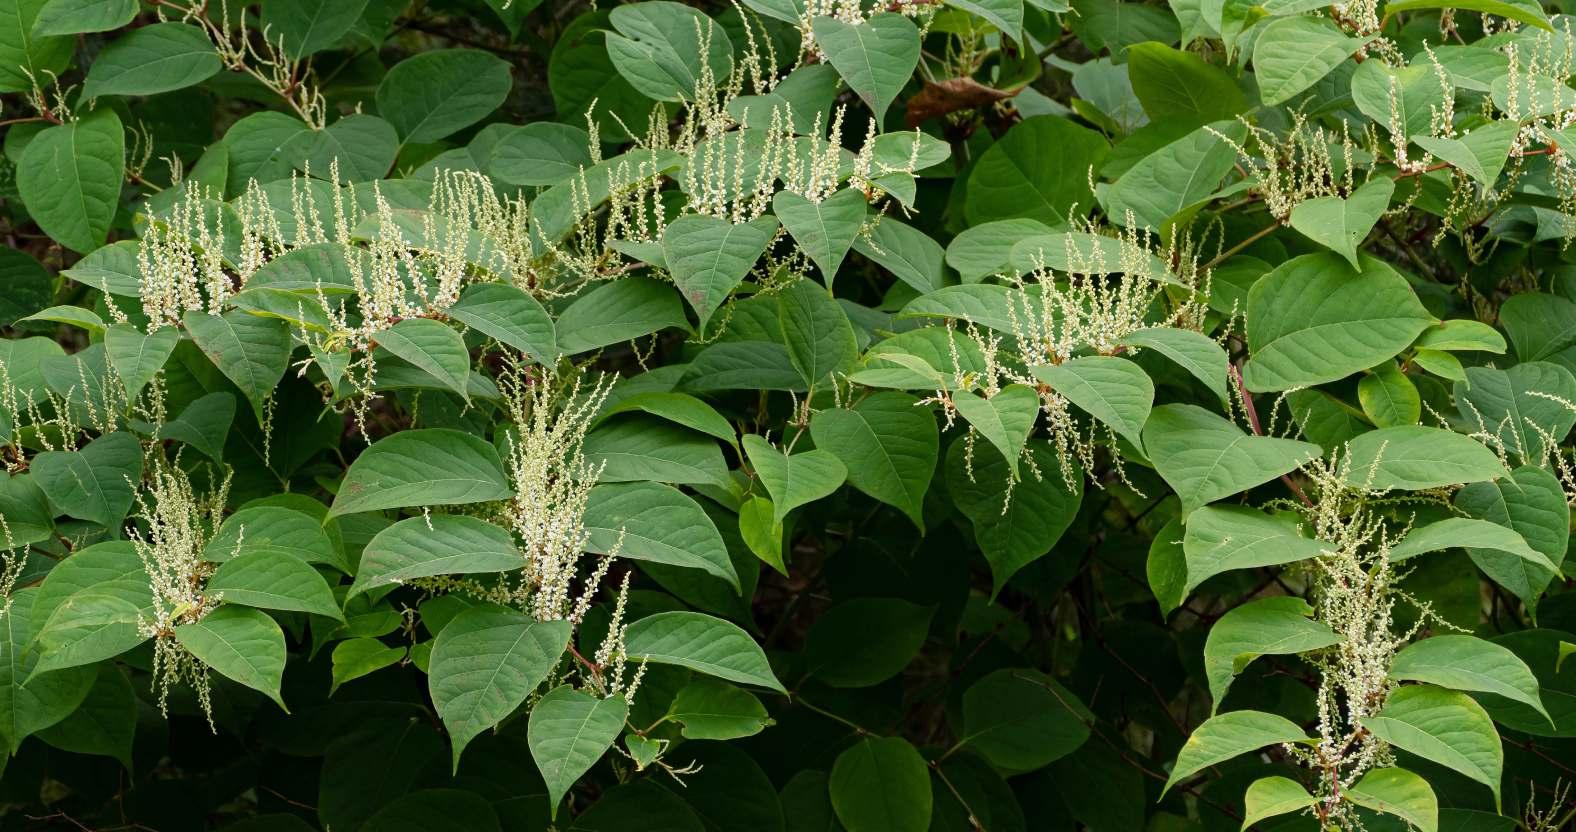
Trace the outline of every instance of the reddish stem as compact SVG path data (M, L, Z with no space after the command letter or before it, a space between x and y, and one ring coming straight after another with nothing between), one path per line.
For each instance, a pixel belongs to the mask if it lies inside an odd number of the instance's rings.
M1238 390L1252 430L1255 436L1265 436L1251 396L1246 389L1239 367L1235 364L1229 364L1229 371ZM1306 495L1299 485L1286 474L1282 474L1280 478L1305 506L1313 509L1313 503Z

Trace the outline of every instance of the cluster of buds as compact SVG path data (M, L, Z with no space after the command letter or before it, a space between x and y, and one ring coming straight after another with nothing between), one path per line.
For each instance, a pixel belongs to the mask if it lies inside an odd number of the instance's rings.
M1033 375L1032 368L1063 363L1079 355L1119 355L1127 350L1123 339L1139 330L1160 325L1200 329L1207 309L1209 272L1201 267L1190 235L1178 234L1163 247L1150 235L1129 225L1111 238L1100 234L1097 226L1059 237L1060 252L1032 251L1032 268L1024 275L1009 274L1011 287L1006 308L1011 340L969 324L963 331L984 360L978 374L965 374L956 342L951 345L952 377L966 387L977 387L989 398L1010 382L1037 389L1047 436L1058 457L1060 472L1070 489L1080 470L1094 470L1097 449L1114 441L1114 433L1106 426L1078 417L1070 401ZM949 393L942 389L925 402L948 402ZM1120 455L1111 455L1118 476L1126 480ZM1003 343L1012 344L1011 354L1003 355ZM1034 474L1032 457L1024 455Z
M203 557L208 544L218 532L227 500L231 474L227 468L212 490L200 496L177 459L167 459L160 453L149 455L150 469L144 485L136 489L137 515L145 529L132 530L130 540L148 578L152 601L152 618L139 618L139 631L154 642L152 675L161 710L166 710L170 691L183 682L191 684L212 728L212 716L207 668L176 641L175 627L200 621L218 605L222 598L205 590L214 565Z
M311 128L320 130L324 128L328 111L326 99L309 77L310 61L291 58L283 35L274 36L269 28L253 33L244 10L231 19L231 2L218 3L221 15L217 21L208 17L210 2L193 2L186 6L167 0L161 0L153 5L160 20L166 20L172 10L183 22L195 24L207 34L222 62L230 70L246 74L279 97Z
M1324 544L1321 553L1300 567L1316 621L1326 625L1339 639L1331 646L1306 656L1319 675L1317 695L1318 741L1313 747L1283 746L1291 758L1318 772L1319 815L1327 823L1355 823L1352 806L1341 797L1370 770L1395 764L1390 747L1361 724L1381 710L1396 686L1389 673L1397 652L1427 628L1458 629L1400 586L1407 573L1390 560L1390 548L1410 530L1406 523L1397 528L1389 516L1411 504L1436 502L1434 495L1382 492L1371 487L1372 466L1365 483L1349 457L1338 454L1308 462L1301 472L1307 483L1303 502L1280 501L1275 505L1297 513L1313 537ZM1403 604L1410 612L1408 624L1398 614Z
M571 586L590 540L583 515L602 466L589 463L582 451L584 438L611 389L611 380L601 376L587 387L579 378L561 388L556 378L522 361L508 360L498 384L513 425L507 437L507 469L515 495L504 509L505 518L524 548L525 560L512 601L527 608L539 621L568 620L577 624L588 610L618 548L600 557L577 599Z
M1241 167L1255 184L1254 189L1271 215L1280 222L1288 222L1293 208L1305 201L1326 196L1345 197L1357 188L1355 159L1359 149L1344 121L1339 131L1312 124L1298 113L1284 136L1241 120L1247 131L1247 139L1242 142L1210 128L1212 133L1235 150ZM1377 136L1370 127L1363 143L1370 148L1377 146ZM1339 148L1339 164L1331 148Z

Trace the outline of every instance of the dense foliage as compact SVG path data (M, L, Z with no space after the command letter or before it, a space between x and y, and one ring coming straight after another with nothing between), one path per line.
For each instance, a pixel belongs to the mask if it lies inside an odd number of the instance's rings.
M0 0L0 327L0 766L5 829L641 830L781 832L1354 830L1554 831L1576 823L1576 662L1576 597L1562 572L1576 491L1576 165L1576 26L1529 0L1168 0L745 0L700 4L558 0Z

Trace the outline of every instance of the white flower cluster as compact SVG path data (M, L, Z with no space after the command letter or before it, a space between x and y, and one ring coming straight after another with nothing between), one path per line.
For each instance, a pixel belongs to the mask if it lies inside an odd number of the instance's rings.
M1332 647L1306 655L1320 675L1317 696L1319 742L1312 749L1286 745L1289 755L1318 772L1318 815L1329 823L1355 823L1354 808L1340 797L1369 770L1394 764L1389 746L1362 726L1362 721L1379 713L1396 686L1389 673L1396 653L1426 628L1457 629L1399 586L1406 573L1390 560L1389 549L1410 530L1406 525L1397 529L1389 515L1409 504L1434 501L1431 495L1383 493L1358 483L1363 472L1352 470L1349 456L1312 461L1301 470L1308 480L1307 502L1286 504L1301 515L1313 537L1328 545L1307 564L1308 597L1314 609L1314 619L1328 626L1339 639ZM1403 625L1396 614L1401 603L1410 608L1411 623Z
M162 710L166 709L171 689L182 682L190 683L213 727L207 668L176 641L175 627L200 621L218 605L222 597L206 592L206 583L215 565L203 557L207 546L219 529L228 495L231 472L227 467L213 489L200 497L178 458L171 460L156 452L148 455L150 466L145 485L135 483L137 515L145 529L134 529L129 537L148 577L152 601L152 619L139 618L139 630L155 642L151 673Z
M561 390L556 377L521 362L511 362L498 381L513 426L507 438L507 468L515 496L505 508L505 517L523 546L525 559L519 585L514 592L516 602L526 606L538 620L567 620L578 623L588 610L616 552L604 554L588 578L578 599L571 588L590 537L583 523L587 502L602 468L588 462L582 452L583 440L611 387L611 379L600 377L586 389L578 378Z

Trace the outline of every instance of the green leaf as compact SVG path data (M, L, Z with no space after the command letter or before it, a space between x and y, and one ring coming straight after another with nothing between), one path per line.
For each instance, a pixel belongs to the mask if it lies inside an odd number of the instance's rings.
M1019 327L1026 314L1038 318L1040 311L1037 295L1028 295L1032 300L1025 301L1024 295L1005 286L993 284L965 284L956 286L947 286L914 299L907 304L899 314L899 318L920 317L949 318L971 322L1010 335L1015 325ZM1027 314L1024 306L1032 307Z
M173 439L190 445L217 462L223 461L223 452L225 441L230 432L236 408L235 396L229 392L221 391L199 397L177 416L160 427L157 436L159 440Z
M1022 31L1024 19L1024 0L946 0L946 4L972 13L982 18L1014 40L1022 42Z
M31 33L34 38L39 38L116 30L127 25L133 20L139 10L137 0L48 0L38 6L37 16L32 24Z
M648 391L629 395L612 403L597 415L594 426L612 416L622 413L643 412L708 435L736 446L738 441L737 431L714 407L695 397L684 393L660 391Z
M1217 395L1223 405L1228 401L1227 384L1227 369L1229 362L1224 349L1210 337L1194 331L1169 327L1151 327L1130 333L1121 340L1122 345L1153 349L1186 370Z
M445 575L502 572L523 568L526 561L506 530L478 518L460 515L437 515L410 518L394 523L376 534L365 546L355 580L348 597L380 587L417 578Z
M920 293L930 292L942 287L947 280L946 273L945 252L938 243L924 232L891 217L885 217L865 236L856 236L853 242L853 249L871 260Z
M676 484L729 486L730 481L725 460L715 441L698 433L667 422L642 415L629 415L604 423L588 435L582 449L590 464L601 466L600 483L633 482L646 480Z
M1248 389L1255 392L1275 392L1333 381L1376 365L1399 354L1434 321L1403 277L1377 259L1365 258L1359 271L1331 253L1307 254L1283 263L1255 283L1248 294L1247 335L1251 356L1242 371Z
M290 176L295 167L296 157L285 152L304 135L309 135L311 130L305 123L294 117L275 111L262 111L247 116L236 122L224 136L224 146L228 149L229 163L225 190L234 194L243 191L251 180L269 182Z
M124 240L95 249L74 264L71 268L62 270L61 274L85 285L91 286L109 294L138 299L140 291L140 267L137 260L141 242L133 240ZM118 183L115 189L118 194Z
M5 295L0 297L0 326L10 326L18 320L40 311L50 304L55 294L54 279L48 270L29 254L13 248L0 247L0 279L8 289Z
M296 168L327 180L337 160L339 182L346 184L381 179L395 162L399 147L399 137L393 126L380 117L364 114L352 114L337 120L323 129L295 134L280 151L283 155L296 157L291 161Z
M140 484L143 470L141 445L131 433L116 432L103 435L76 451L43 451L33 457L31 469L36 482L54 505L66 514L99 524L118 537L117 528L131 507L135 488Z
M743 446L756 476L762 483L772 498L775 508L775 522L780 524L789 512L798 507L818 500L836 491L847 478L847 468L832 452L821 449L790 455L780 451L763 438L750 434L743 437Z
M1123 174L1106 192L1107 210L1116 222L1165 233L1174 218L1181 219L1212 197L1222 179L1237 162L1237 151L1227 139L1240 143L1247 129L1237 121L1225 121L1201 127L1147 155Z
M1399 426L1366 432L1353 439L1348 445L1348 457L1344 464L1345 478L1349 483L1379 490L1399 489L1419 490L1457 484L1494 480L1508 473L1493 452L1473 439L1446 429L1421 426Z
M1102 422L1142 449L1141 432L1153 406L1154 387L1148 375L1137 365L1123 358L1097 355L1077 357L1063 363L1033 368L1034 376L1049 385L1053 390Z
M1482 706L1465 694L1425 684L1404 686L1391 693L1384 706L1377 715L1359 720L1361 724L1382 740L1436 763L1449 767L1489 787L1499 804L1501 770L1503 765L1503 753L1499 737L1492 720Z
M74 753L108 756L118 760L130 772L133 766L131 754L137 721L137 699L131 683L121 669L113 664L100 664L96 678L81 704L61 721L37 732L39 738L53 747Z
M1569 543L1570 513L1563 490L1552 473L1536 466L1524 466L1514 470L1508 478L1469 484L1456 493L1455 506L1470 516L1513 529L1529 545L1556 567L1562 567ZM1468 552L1481 570L1531 605L1552 581L1556 573L1522 557L1495 549L1468 548Z
M1161 609L1162 615L1167 616L1181 606L1186 597L1187 566L1183 544L1183 529L1179 519L1173 518L1158 531L1151 543L1147 556L1145 569L1147 582Z
M701 569L727 582L737 592L739 580L721 536L711 520L694 499L668 485L650 482L597 485L590 491L584 511L584 527L589 536L585 549L600 554L616 552L622 558Z
M933 798L931 784L925 760L909 742L899 737L866 736L839 754L833 765L829 780L831 799L837 818L848 832L923 832L930 828Z
M208 592L223 593L224 602L266 609L299 611L341 620L343 616L326 581L319 572L304 560L281 555L278 549L251 550L225 561L211 577L206 585Z
M388 646L374 638L361 637L347 639L336 644L332 653L332 680L330 696L342 685L398 663L406 658L407 652L405 648Z
M1390 427L1416 424L1421 417L1421 397L1411 379L1392 361L1386 361L1377 366L1358 382L1358 396L1365 414L1377 427Z
M528 724L528 742L531 754L547 785L551 814L554 818L560 802L579 777L591 768L612 745L622 729L629 707L621 694L602 699L562 684L548 693L532 708Z
M1282 596L1258 599L1233 608L1211 626L1203 650L1204 665L1212 700L1211 713L1217 710L1235 676L1257 657L1265 655L1292 655L1336 645L1341 640L1327 625L1311 619L1313 608L1300 598ZM1199 517L1200 512L1193 515L1190 524Z
M539 622L525 614L499 606L483 605L464 611L438 633L431 657L429 684L434 706L452 738L454 766L457 771L460 755L472 738L500 723L524 703L528 696L547 678L565 651L573 625L568 621Z
M281 505L253 505L242 509L229 516L203 550L203 560L221 563L244 554L267 553L273 557L287 557L306 562L325 564L345 572L351 572L334 540L330 538L318 516Z
M54 513L44 492L38 485L35 475L27 473L12 474L0 472L0 516L5 519L7 528L0 535L7 548L15 548L50 539L54 532Z
M116 656L146 640L138 628L137 617L151 618L153 602L147 573L140 558L130 543L115 541L82 548L58 564L46 577L31 608L31 623L37 633L32 651L43 655L30 672L36 674Z
M960 742L983 756L994 766L1007 773L1023 773L1037 770L1077 750L1090 738L1094 716L1075 695L1049 676L1031 669L1005 668L990 673L972 684L963 695L963 732Z
M732 48L728 35L709 17L697 10L679 3L656 0L613 8L609 19L615 31L606 36L607 51L614 67L640 93L656 101L694 101L703 78L720 87L726 83L733 69Z
M93 335L101 335L107 327L101 318L91 310L71 305L62 305L48 308L21 320L31 322L37 321L63 323L84 330Z
M1292 471L1309 460L1320 455L1319 446L1294 440L1248 435L1225 418L1193 405L1169 404L1154 409L1143 431L1144 446L1160 475L1178 494L1185 514L1215 500L1241 492Z
M558 345L564 353L577 354L637 338L668 328L689 328L678 297L670 286L645 277L627 277L603 284L579 297L559 315L557 323Z
M1531 548L1522 536L1512 529L1487 520L1452 517L1417 528L1389 550L1389 560L1401 561L1426 553L1456 547L1487 549L1508 553L1552 572L1558 572L1558 567L1543 554Z
M1576 377L1563 366L1544 361L1518 363L1505 370L1476 366L1465 371L1466 379L1455 384L1454 395L1463 421L1482 433L1494 436L1507 452L1527 463L1541 461L1576 425L1576 410L1565 403L1576 402Z
M1176 119L1200 124L1233 118L1247 109L1247 102L1241 90L1226 72L1190 52L1181 51L1157 42L1133 44L1127 51L1128 74L1135 94L1150 119L1158 121Z
M180 340L179 330L167 327L145 334L129 323L117 323L105 330L104 341L107 355L126 390L129 398L136 399L142 390L161 370Z
M1267 515L1255 509L1239 506L1214 505L1201 507L1187 516L1185 536L1183 540L1187 574L1184 597L1209 578L1227 571L1293 563L1314 557L1333 546L1320 540L1304 537L1294 517L1283 515Z
M1258 711L1235 711L1213 716L1193 731L1182 747L1162 794L1179 782L1206 768L1245 753L1273 744L1306 742L1309 738L1301 728L1282 716Z
M662 244L665 259L675 283L686 300L696 312L702 329L749 273L770 243L778 227L777 218L764 215L748 222L737 223L703 214L685 214L669 224L663 233Z
M1423 348L1416 348L1412 357L1413 363L1425 371L1441 378L1456 381L1463 381L1466 377L1463 365L1452 353Z
M1357 188L1346 198L1327 196L1302 201L1292 209L1289 221L1292 227L1310 239L1343 256L1355 271L1363 269L1358 259L1358 250L1387 208L1395 189L1394 180L1380 175Z
M810 428L816 447L829 451L846 464L849 483L865 494L902 510L920 531L924 532L923 505L934 472L939 451L939 433L934 415L927 409L915 406L919 400L907 394L896 392L879 392L859 400L850 408L832 408L819 411L812 417Z
M1351 91L1354 102L1362 113L1375 122L1399 133L1402 141L1414 136L1427 136L1433 133L1432 122L1454 92L1445 73L1441 72L1426 60L1420 60L1400 67L1392 67L1382 62L1363 62L1357 66L1351 80ZM1387 176L1369 182L1392 181Z
M918 653L926 639L935 609L895 598L856 598L832 606L816 618L805 638L805 671L829 686L840 688L858 688L876 685L900 673Z
M220 316L194 311L187 312L183 317L184 326L196 345L204 352L219 370L235 384L251 403L258 421L262 423L265 402L273 393L288 366L292 343L289 325L282 319L256 316L240 310L232 310Z
M360 512L420 505L452 505L508 499L513 496L496 449L479 437L452 429L417 429L393 434L370 445L349 467L329 511L329 517Z
M557 334L552 318L537 300L519 288L504 283L480 283L468 287L448 312L452 318L506 345L521 351L537 362L546 366L554 366L558 357Z
M965 213L971 225L1015 218L1033 219L1051 225L1063 224L1069 215L1083 214L1093 202L1088 171L1099 168L1109 148L1103 136L1058 116L1037 116L1018 123L980 156L969 176L965 196Z
M0 92L29 92L36 82L41 82L52 73L62 73L70 62L74 46L74 39L67 37L43 36L31 32L47 0L0 0L0 19L6 22L0 29Z
M681 388L688 392L701 393L729 390L778 390L804 393L806 386L789 357L786 347L775 341L724 341L707 346L688 365L680 381Z
M838 269L858 236L865 220L867 205L864 192L849 186L819 200L811 200L792 191L778 191L772 200L773 211L799 247L821 270L823 282L829 290Z
M558 113L582 115L591 112L602 135L615 142L631 138L629 127L639 132L653 106L652 101L636 90L614 67L606 46L607 31L610 27L609 14L605 9L580 15L564 28L553 47L548 66L547 80Z
M1454 9L1478 12L1521 22L1551 32L1555 31L1541 6L1532 0L1392 0L1386 4L1384 13L1387 18L1395 13L1421 9Z
M1268 818L1300 811L1316 804L1316 799L1303 786L1292 779L1280 776L1271 776L1258 779L1249 786L1244 795L1245 811L1242 827L1243 831Z
M945 252L945 262L958 272L965 283L976 283L987 276L1008 271L1013 265L1013 252L1016 245L1025 239L1052 235L1051 227L1035 219L1020 218L973 223L952 239ZM986 204L987 210L998 210L1003 206ZM1050 246L1044 253L1049 258L1054 252ZM1062 222L1058 217L1053 223ZM1001 182L1007 182L1004 175Z
M811 27L817 46L850 87L870 107L878 125L884 123L887 109L906 84L918 65L921 49L919 31L912 22L900 14L884 12L873 15L857 26L829 17L815 17Z
M666 718L681 723L683 735L688 739L703 740L722 740L737 739L755 735L774 723L757 697L751 693L728 683L699 677L680 689L670 705Z
M1576 303L1561 296L1538 293L1520 293L1508 298L1500 307L1500 322L1505 328L1520 360L1535 361L1554 358L1576 343Z
M262 24L269 29L270 39L282 42L285 54L291 58L300 59L336 45L361 17L368 4L367 0L266 0L262 7Z
M42 591L22 588L11 596L11 609L0 621L0 745L4 746L9 756L13 755L26 737L57 723L72 713L87 696L96 678L96 672L90 667L78 667L43 673L34 672L41 659L39 653L27 648L33 637L31 607Z
M705 614L683 611L673 611L647 616L628 625L625 635L626 651L632 661L648 660L655 663L676 665L730 681L763 687L780 692L785 690L773 673L762 649L749 634L734 624Z
M377 113L392 124L406 144L434 142L481 120L505 101L513 85L509 63L487 52L473 49L443 49L420 52L400 62L388 71L376 91Z
M1350 38L1328 21L1306 16L1288 16L1272 20L1261 29L1254 43L1253 62L1262 100L1267 106L1284 103L1316 84L1348 59L1364 43L1364 39Z
M544 186L555 185L577 174L579 170L593 165L588 149L588 135L585 129L573 125L550 122L534 122L514 127L493 146L487 164L487 171L492 177L514 185Z
M1525 704L1549 718L1540 697L1538 680L1522 659L1504 646L1471 635L1447 634L1434 636L1411 644L1397 653L1391 664L1390 676L1398 680L1423 682L1454 690L1493 693Z
M807 5L806 0L743 0L744 6L766 17L794 25L798 25Z
M124 136L122 124L112 108L101 106L77 121L44 129L28 143L17 166L15 185L34 220L57 243L84 254L104 244L119 204L124 172Z
M47 619L34 619L39 631L33 646L39 653L38 664L31 670L34 675L97 663L123 654L148 640L138 625L152 615L151 599L143 608L124 597L131 594L125 587L115 586L112 592L89 587L72 595L53 609Z
M1400 817L1422 832L1438 832L1438 799L1425 779L1409 771L1398 768L1373 769L1344 793L1346 799L1360 806Z
M1018 459L1039 414L1039 397L1034 389L1022 384L1009 384L988 399L969 392L961 392L953 397L953 406L969 425L982 436L1002 455L1013 478L1018 478Z
M460 334L450 327L437 321L423 318L407 318L376 334L376 345L428 373L469 402L470 355Z
M205 665L231 680L266 694L288 713L280 694L280 687L286 656L284 637L277 623L263 611L247 607L223 605L194 623L174 627L175 638L182 646Z
M185 88L202 82L218 73L222 67L221 60L207 34L198 26L177 22L163 22L130 30L104 48L89 67L83 89L83 98L90 99L106 95L146 96Z
M829 376L846 373L851 370L859 351L853 328L843 308L832 296L829 289L824 289L813 281L800 279L779 293L777 307L782 336L790 359L811 390Z
M1071 0L1073 14L1068 16L1074 33L1092 50L1110 49L1114 54L1121 54L1130 46L1144 41L1175 42L1179 37L1178 19L1169 9L1135 4L1112 4L1082 0ZM1035 0L1044 8L1067 5L1054 0Z
M781 574L787 576L788 572L783 555L783 544L784 530L782 524L775 520L775 509L771 500L760 496L750 496L741 503L738 512L740 536L752 554Z
M1412 140L1424 149L1461 170L1485 187L1492 187L1496 182L1509 156L1511 145L1521 126L1515 120L1503 119L1474 128L1458 138L1437 137L1425 135L1414 136Z
M947 489L959 509L971 520L975 539L991 567L993 599L1019 570L1048 553L1075 519L1083 496L1083 472L1075 466L1064 470L1061 458L1046 440L1038 439L1027 443L1027 450L1034 460L1039 476L1028 476L1012 482L1007 464L1000 454L983 446L975 446L972 467L967 463L967 443L956 440L949 449L946 463Z

